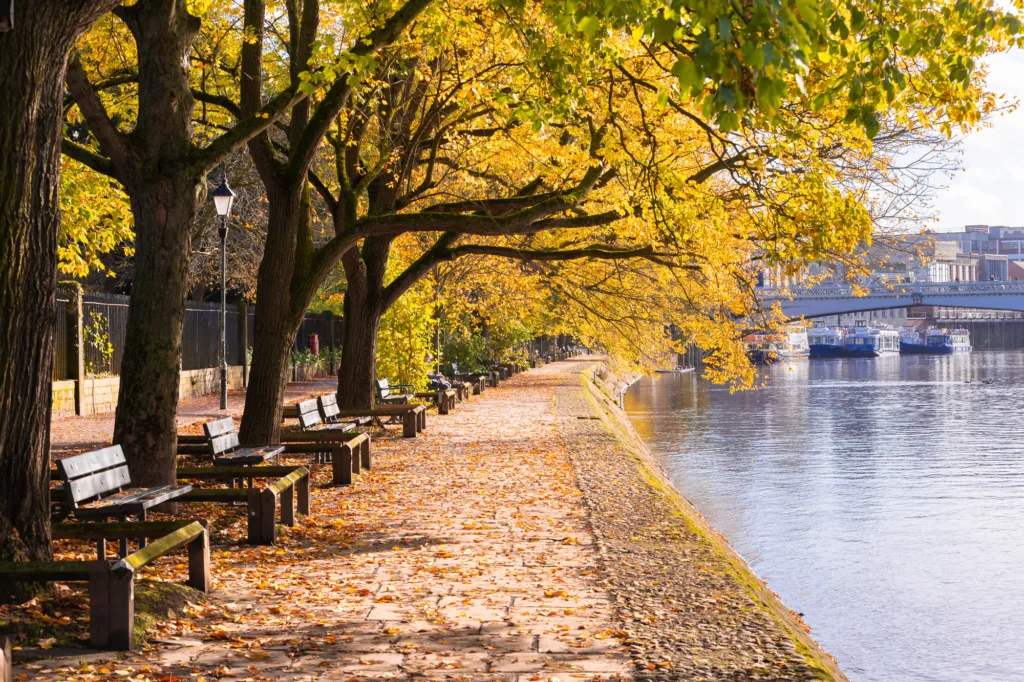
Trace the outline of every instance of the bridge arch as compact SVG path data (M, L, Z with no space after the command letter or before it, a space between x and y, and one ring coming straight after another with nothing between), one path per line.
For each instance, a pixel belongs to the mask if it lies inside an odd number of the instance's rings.
M835 315L862 313L897 308L920 306L953 307L1024 312L1024 282L965 282L961 283L924 283L869 287L862 296L855 295L852 287L831 285L801 289L761 289L757 295L763 305L770 306L777 302L788 319L813 318Z

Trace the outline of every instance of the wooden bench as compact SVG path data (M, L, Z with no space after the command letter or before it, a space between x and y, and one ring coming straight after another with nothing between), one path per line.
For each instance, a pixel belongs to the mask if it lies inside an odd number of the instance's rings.
M247 531L249 544L268 545L276 542L278 510L280 508L280 523L292 527L296 522L296 513L310 516L309 470L302 466L277 465L273 466L231 467L182 467L177 469L178 480L220 480L233 481L239 479L275 479L265 487L259 488L250 485L247 489L225 488L205 488L195 489L183 498L183 502L201 503L214 502L243 502L247 504Z
M434 391L427 391L414 393L416 398L431 400L437 408L440 415L447 415L455 408L457 397L457 392L455 388L447 389L442 388Z
M110 518L116 518L124 522L130 514L136 516L140 522L145 521L147 510L156 506L182 497L192 490L191 485L168 485L150 488L132 488L129 471L121 446L115 445L106 448L69 457L58 461L56 470L58 478L63 481L66 511L74 514L76 518L106 521ZM106 556L106 541L100 537L97 541L98 558L103 561ZM120 553L123 558L127 553L127 537L121 536ZM144 537L140 542L145 545Z
M474 395L482 394L488 384L488 373L474 373L460 372L457 362L451 362L449 365L449 371L445 374L451 378L469 382L472 387L472 391Z
M209 447L209 453L213 459L214 466L238 466L262 464L276 457L284 451L283 447L279 445L240 446L237 429L232 418L228 417L204 423L203 427Z
M188 585L207 593L210 588L210 550L208 530L201 521L171 521L150 523L119 523L53 524L53 538L95 539L100 540L111 537L137 537L141 534L157 539L120 560L25 562L0 562L0 574L5 580L33 582L41 581L88 582L90 603L90 643L91 647L126 651L134 648L134 579L140 570L157 559L183 546L187 546L189 570Z
M339 485L351 484L353 474L359 474L362 468L371 469L369 434L362 433L356 434L350 432L357 422L350 423L341 421L336 403L328 411L337 421L333 424L323 424L317 399L312 399L285 409L285 416L295 416L300 420L301 433L285 432L280 435L287 454L313 454L315 463L330 463L332 467L332 483Z
M372 423L372 418L366 417L341 421L340 412L337 402L337 395L334 393L328 393L319 396L317 399L321 417L325 424L331 424L348 423L353 425L353 427L368 426Z
M401 384L391 385L387 378L377 379L374 384L377 403L382 403L386 405L399 405L409 403L415 396L415 387L411 385Z
M370 417L378 419L386 417L393 418L401 418L403 426L403 437L412 438L425 429L426 425L426 406L421 404L406 404L402 405L379 405L373 408L346 410L340 410L340 417Z

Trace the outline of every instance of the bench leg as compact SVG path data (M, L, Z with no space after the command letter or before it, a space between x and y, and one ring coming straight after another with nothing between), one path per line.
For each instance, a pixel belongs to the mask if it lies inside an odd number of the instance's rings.
M347 450L351 458L352 470L353 475L361 474L361 463L359 455L355 448L353 448L350 442L343 444L342 447Z
M425 409L418 412L418 421L417 426L419 431L421 432L426 429L426 411Z
M297 509L298 513L306 516L310 516L309 489L309 479L311 478L307 475L297 481Z
M129 651L133 649L134 643L134 572L130 570L124 571L110 571L109 609L110 615L110 649L122 651Z
M265 489L258 493L260 508L260 544L271 545L276 541L276 509L278 500L278 496L270 489Z
M290 486L280 493L281 520L282 524L292 527L295 525L294 502L294 486Z
M336 485L348 485L352 483L352 474L351 449L345 444L336 444L333 446L332 465L332 483Z
M110 563L104 560L95 562L90 566L89 575L90 643L91 648L106 649L110 645Z
M442 393L437 396L436 401L438 409L438 413L441 415L445 415L449 414L450 407L447 394Z
M192 587L205 593L209 592L211 588L210 569L210 554L209 531L206 519L199 521L204 526L205 532L187 544L189 575L188 584Z
M106 552L107 548L106 539L103 538L96 540L97 560L101 562L106 561ZM98 522L105 522L109 519L105 517L100 517Z
M362 469L371 470L370 437L367 435L360 445L362 463Z
M253 545L261 543L262 533L262 524L261 520L262 512L262 508L258 491L253 489L249 489L248 494L247 524L248 538L248 543Z
M403 437L410 438L415 438L417 433L418 417L414 411L408 411L403 414Z

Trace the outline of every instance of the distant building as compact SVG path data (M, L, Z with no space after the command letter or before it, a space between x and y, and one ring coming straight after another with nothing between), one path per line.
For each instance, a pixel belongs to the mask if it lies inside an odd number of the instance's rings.
M967 225L963 231L933 233L934 237L940 241L957 242L960 252L966 254L978 254L1005 255L1009 261L1024 261L1024 227L977 225Z

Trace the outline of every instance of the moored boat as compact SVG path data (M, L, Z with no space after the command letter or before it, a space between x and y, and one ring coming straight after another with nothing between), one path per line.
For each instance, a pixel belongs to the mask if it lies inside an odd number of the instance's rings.
M970 352L972 348L969 331L965 329L950 330L946 329L931 329L926 333L925 346L925 352L932 354L950 354L964 352Z
M913 327L909 326L905 326L899 330L899 349L901 354L922 354L926 352L924 337L920 331Z
M809 354L811 358L838 357L844 355L844 346L847 330L841 327L815 327L807 332L809 350Z
M896 354L900 353L900 337L898 332L891 328L877 327L856 327L854 331L846 336L845 345L845 354L852 357L876 357L884 355Z
M781 333L771 334L755 333L745 336L743 340L747 354L754 363L767 364L779 359L794 359L805 358L809 356L808 336L805 328L798 325L787 325Z

